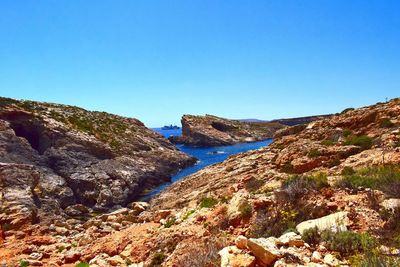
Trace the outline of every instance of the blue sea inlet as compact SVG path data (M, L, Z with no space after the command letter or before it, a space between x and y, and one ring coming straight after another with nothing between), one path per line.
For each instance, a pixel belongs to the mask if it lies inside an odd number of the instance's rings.
M190 167L184 169L172 177L170 182L161 185L156 188L142 197L141 199L146 201L150 199L154 196L173 183L210 165L221 162L228 158L229 156L243 152L260 148L268 145L272 143L272 139L268 139L263 141L247 143L242 143L228 146L208 147L190 147L183 145L178 145L176 146L179 150L197 158L198 162L194 165ZM172 135L177 136L181 135L181 129L165 130L158 128L154 128L153 130L160 133L167 138Z

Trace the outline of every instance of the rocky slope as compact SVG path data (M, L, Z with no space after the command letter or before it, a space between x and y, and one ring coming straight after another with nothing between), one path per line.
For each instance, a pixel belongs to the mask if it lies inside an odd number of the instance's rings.
M182 127L182 136L178 137L171 137L170 140L175 143L183 143L189 146L213 146L230 145L238 143L259 141L267 139L272 137L275 131L284 127L282 124L269 122L245 122L237 120L230 120L210 115L201 116L185 115L181 119Z
M145 127L140 121L100 112L90 112L76 107L27 101L18 101L0 97L0 171L1 209L8 214L1 213L0 223L14 227L27 220L34 222L38 220L38 212L64 213L63 209L81 203L96 210L105 210L117 205L125 205L135 199L141 192L165 181L180 169L192 164L195 160L177 150L169 141Z
M293 118L279 119L270 121L272 122L276 122L285 125L289 126L293 126L301 124L307 124L313 121L319 120L321 119L328 118L332 116L332 114L327 114L325 115L320 115L301 117Z
M35 266L73 266L80 262L89 262L91 266L238 266L246 267L263 266L399 266L400 242L400 98L391 101L359 109L314 122L302 127L294 126L277 132L273 143L267 147L233 156L221 163L206 168L172 185L149 203L135 203L109 213L84 216L83 208L78 206L70 210L72 216L66 221L53 218L50 225L41 223L17 230L3 230L4 241L0 248L0 258L10 263L23 259ZM34 186L39 177L29 169L22 168L18 171L31 173L30 186ZM9 190L17 191L22 189L18 184ZM24 201L24 205L32 205L31 201Z

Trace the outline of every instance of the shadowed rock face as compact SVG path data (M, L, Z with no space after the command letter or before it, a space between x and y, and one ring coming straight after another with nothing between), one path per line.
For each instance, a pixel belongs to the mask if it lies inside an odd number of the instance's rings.
M203 116L184 115L181 120L182 124L182 137L170 137L170 140L175 143L184 143L185 145L202 147L205 146L213 146L230 145L238 143L251 142L264 140L272 137L275 132L276 131L286 126L276 122L246 122L235 120L230 120L209 115Z
M1 193L5 196L2 206L21 202L24 210L29 210L23 218L34 218L39 205L41 211L59 212L59 208L64 208L72 204L79 203L98 209L107 209L115 205L124 205L132 201L144 190L149 189L167 180L179 170L194 163L194 159L179 151L167 140L158 134L146 128L140 121L100 112L90 112L76 107L27 101L18 101L1 97L0 102L0 133ZM19 188L22 183L26 188Z

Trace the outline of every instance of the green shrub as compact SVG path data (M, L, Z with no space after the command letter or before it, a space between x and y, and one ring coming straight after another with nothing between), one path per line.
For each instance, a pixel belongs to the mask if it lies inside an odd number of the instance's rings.
M295 228L298 222L297 220L297 216L300 215L298 211L292 209L286 208L287 209L276 210L276 211L273 215L273 217L266 226L266 230L264 234L262 235L269 236L279 236L286 232L291 231Z
M238 209L243 219L244 218L250 218L252 215L253 208L251 203L247 200L246 200L239 204L239 206Z
M326 247L330 250L337 251L343 256L347 256L357 254L355 253L367 252L371 250L378 245L375 239L367 233L358 233L350 231L336 232L329 231L325 231L321 233L322 240L326 242Z
M182 220L185 220L189 218L195 211L196 210L192 209L188 211L183 215Z
M352 131L349 129L344 129L342 134L343 134L344 137L348 137L348 136L352 135Z
M382 165L380 166L374 166L357 170L352 175L350 170L348 170L349 174L345 175L341 180L337 182L337 186L344 188L356 189L359 187L364 187L381 190L390 195L396 197L400 197L400 167L393 165Z
M156 252L153 256L151 261L150 266L154 267L157 266L161 266L161 265L164 261L166 259L166 255L162 252Z
M278 149L280 149L280 150L285 148L284 144L280 143L281 144L277 144L274 146Z
M383 118L380 123L380 127L383 128L389 128L393 126L395 124L388 118Z
M349 136L344 143L344 145L353 145L358 146L362 148L362 150L370 149L372 146L373 141L371 137L364 135L360 135L362 136Z
M85 262L81 262L77 264L76 263L75 267L90 267L89 263Z
M321 141L321 144L327 146L332 146L336 143L332 140L328 139Z
M321 239L321 235L320 235L317 227L315 227L313 228L307 229L303 232L302 237L303 240L307 243L311 245L315 245L320 243Z
M340 158L336 157L332 159L328 162L328 167L330 168L340 165L340 162L341 164Z
M355 174L355 170L351 167L347 166L345 166L341 172L341 175L351 175Z
M308 154L307 156L310 158L315 158L321 156L321 152L317 149L311 149Z
M29 266L29 262L25 260L21 259L19 262L19 266L21 267L25 267Z
M17 101L13 99L8 98L0 97L0 108L4 108L12 104L18 104L18 101Z
M281 172L288 173L292 173L294 172L294 168L292 164L290 162L286 162L280 169Z
M169 218L164 225L165 228L169 228L173 225L175 224L176 220L176 218L174 217L170 218Z
M200 208L211 208L217 204L218 202L218 200L216 198L212 197L206 197L202 198L202 199L200 203Z
M375 250L369 253L359 254L357 254L349 259L350 260L351 266L358 267L375 267L379 266L383 267L400 266L400 258L398 257L392 257L384 255L380 255L380 253Z
M350 111L353 111L355 109L353 108L347 108L343 110L340 114L344 114Z

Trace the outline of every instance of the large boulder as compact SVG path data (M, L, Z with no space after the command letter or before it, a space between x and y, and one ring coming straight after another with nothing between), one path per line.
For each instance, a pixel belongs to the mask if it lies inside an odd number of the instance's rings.
M316 219L306 221L302 222L296 226L296 230L302 235L305 231L309 229L316 228L320 231L328 230L337 231L343 231L347 230L347 227L349 223L349 220L347 216L348 212L338 212L333 214L332 214Z
M276 244L269 239L265 238L260 238L256 239L254 238L250 238L247 242L247 247L256 258L260 266L272 266L273 263L282 256L281 252L276 245Z

